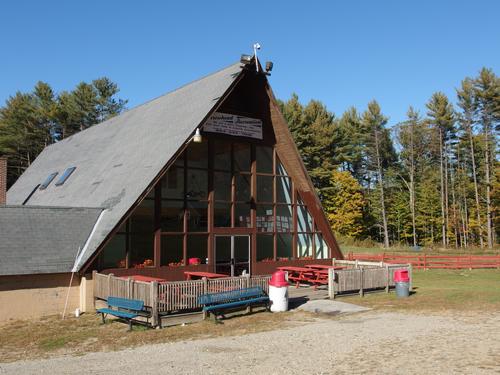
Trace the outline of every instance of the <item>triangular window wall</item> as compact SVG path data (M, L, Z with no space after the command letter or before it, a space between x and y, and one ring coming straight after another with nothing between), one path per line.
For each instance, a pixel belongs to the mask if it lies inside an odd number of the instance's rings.
M236 138L218 138L205 134L203 143L191 143L172 164L155 187L134 210L126 222L108 243L100 256L98 268L178 267L195 263L210 266L210 242L214 240L214 234L223 231L239 231L255 236L254 262L272 262L299 259L309 260L329 258L329 250L321 234L318 230L313 216L303 202L291 178L280 161L274 147L242 141Z

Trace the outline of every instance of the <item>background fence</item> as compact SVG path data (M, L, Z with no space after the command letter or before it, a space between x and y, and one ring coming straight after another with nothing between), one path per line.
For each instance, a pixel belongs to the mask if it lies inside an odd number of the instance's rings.
M412 265L416 269L468 269L491 268L500 268L500 255L435 255L419 254L413 255L391 254L382 253L380 254L371 254L355 253L349 252L346 259L350 260L377 261L387 263L407 263Z

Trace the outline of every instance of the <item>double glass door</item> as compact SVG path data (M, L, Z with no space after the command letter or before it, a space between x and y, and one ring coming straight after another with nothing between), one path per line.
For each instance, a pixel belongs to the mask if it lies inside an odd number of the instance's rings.
M250 273L250 235L215 235L215 272L228 275L229 276L239 276L245 273Z

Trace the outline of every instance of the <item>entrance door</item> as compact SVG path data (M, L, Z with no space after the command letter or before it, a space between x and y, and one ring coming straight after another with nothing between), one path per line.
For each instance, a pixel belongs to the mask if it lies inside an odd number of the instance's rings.
M245 271L246 273L250 273L250 235L235 235L231 236L219 235L215 235L215 272L232 276L239 276Z

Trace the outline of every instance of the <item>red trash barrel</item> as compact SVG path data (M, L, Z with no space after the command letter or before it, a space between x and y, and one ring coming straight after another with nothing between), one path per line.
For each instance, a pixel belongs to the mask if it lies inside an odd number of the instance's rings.
M397 297L401 298L405 298L409 296L409 274L407 269L399 269L394 271L394 278L396 293Z
M282 312L288 310L288 283L286 280L286 273L282 271L277 271L273 273L271 278L269 282L269 298L271 302L271 308L270 308L272 312Z

